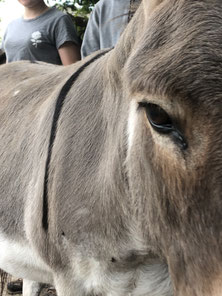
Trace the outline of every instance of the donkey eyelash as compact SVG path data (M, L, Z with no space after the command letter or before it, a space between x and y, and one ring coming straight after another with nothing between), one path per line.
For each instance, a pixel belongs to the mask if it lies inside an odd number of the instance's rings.
M158 105L156 104L150 103L143 101L138 103L138 108L144 108L146 113L146 116L151 126L154 130L160 134L167 135L171 136L172 139L175 144L181 148L179 149L185 150L189 147L186 140L182 133L176 126L174 123L174 121L168 113Z

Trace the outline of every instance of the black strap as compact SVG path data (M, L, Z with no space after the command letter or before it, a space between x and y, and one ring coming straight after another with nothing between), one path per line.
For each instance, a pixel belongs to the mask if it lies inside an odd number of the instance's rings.
M98 59L111 50L109 49L98 53L97 55L93 57L80 67L67 81L62 88L58 96L54 112L52 123L50 138L48 147L48 151L46 163L44 180L43 201L43 208L42 225L44 230L47 231L48 229L48 186L49 168L52 154L52 150L53 144L55 140L56 135L57 125L61 112L64 102L68 93L72 86L75 81L84 70L84 69L96 60Z

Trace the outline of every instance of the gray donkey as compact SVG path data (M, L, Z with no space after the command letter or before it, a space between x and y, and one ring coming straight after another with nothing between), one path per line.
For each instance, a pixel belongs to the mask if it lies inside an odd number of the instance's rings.
M0 66L0 268L15 276L24 278L24 296L38 295L31 290L32 281L54 284L59 296L222 296L222 4L221 0L143 0L135 15L126 29L114 50L97 53L74 65L63 67L39 63L19 62Z

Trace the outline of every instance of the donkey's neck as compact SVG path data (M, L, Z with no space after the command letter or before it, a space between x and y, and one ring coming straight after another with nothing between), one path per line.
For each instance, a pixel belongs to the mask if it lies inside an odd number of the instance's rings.
M125 167L125 163L127 155L127 144L128 100L128 94L126 93L124 77L124 67L137 45L143 29L143 19L144 21L143 5L140 6L121 37L115 48L104 57L103 63L99 68L103 68L105 73L102 77L104 88L103 92L102 107L101 106L102 116L106 130L103 141L104 145L102 154L103 155L99 171L99 183L98 181L99 192L107 204L106 209L112 209L112 204L118 205L117 212L124 207L126 214L129 210L128 209L130 203L129 199L127 173ZM128 216L132 218L131 212ZM108 215L113 215L107 211Z

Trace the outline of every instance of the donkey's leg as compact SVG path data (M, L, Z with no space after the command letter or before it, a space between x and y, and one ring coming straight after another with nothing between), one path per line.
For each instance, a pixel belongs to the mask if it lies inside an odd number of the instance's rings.
M24 279L23 282L23 296L39 296L41 291L46 285L46 284L39 283L37 282Z

